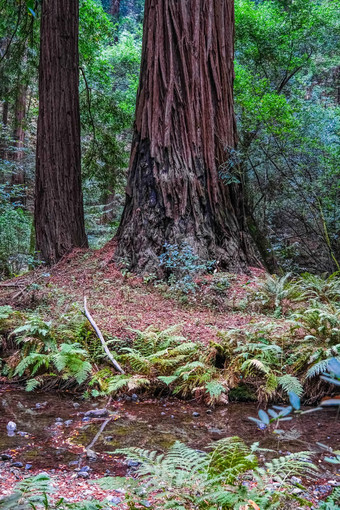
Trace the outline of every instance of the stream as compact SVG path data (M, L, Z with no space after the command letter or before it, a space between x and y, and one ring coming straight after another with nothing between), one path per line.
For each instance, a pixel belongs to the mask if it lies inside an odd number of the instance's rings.
M249 444L259 440L261 447L274 449L278 454L303 450L316 450L322 471L328 476L336 476L336 467L323 462L322 458L327 454L316 446L317 441L335 449L340 448L340 428L336 416L336 409L329 409L296 417L292 421L283 423L279 426L287 431L285 439L280 441L272 432L259 430L247 417L257 415L258 406L252 403L234 403L213 409L195 403L171 399L148 400L135 402L122 400L112 401L105 416L96 417L105 406L105 401L82 400L70 395L54 393L29 393L13 387L0 387L0 460L9 462L11 466L18 461L21 465L16 466L25 470L63 470L76 471L88 464L92 473L124 476L132 466L120 455L115 454L115 449L136 446L165 452L177 439L196 449L202 449L212 442L230 436L239 436ZM6 426L10 421L16 424L16 431L8 434Z

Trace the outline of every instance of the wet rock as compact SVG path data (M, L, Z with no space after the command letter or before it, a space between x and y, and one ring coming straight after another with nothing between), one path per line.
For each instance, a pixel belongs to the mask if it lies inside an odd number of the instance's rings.
M23 467L23 463L19 462L12 462L11 465L11 467L21 468Z
M137 468L141 463L137 461L130 459L129 458L126 462L126 465L130 468Z
M84 465L86 466L84 466L78 471L81 472L90 472L92 470L90 466Z
M120 498L116 496L107 496L106 500L111 504L116 505L120 504L122 502L121 498Z
M17 426L15 422L9 421L6 427L7 429L7 433L10 437L15 435L15 432L17 428Z
M92 450L91 449L87 449L86 452L86 456L89 460L93 461L97 460L97 454Z
M12 455L4 453L3 455L2 453L0 457L2 461L8 461L12 460Z
M159 413L163 416L167 414L164 412Z
M64 422L64 424L66 427L70 427L72 425L73 421L74 420L68 420Z
M105 436L104 439L105 441L109 442L113 441L114 437L112 436Z
M84 478L84 479L89 477L89 472L85 471L79 471L77 475L78 478Z
M30 470L32 468L32 464L26 464L25 466L25 470Z
M200 415L200 413L198 412L193 412L192 415L194 417L199 417Z
M88 411L85 414L85 419L86 417L91 418L96 418L107 417L108 415L109 414L107 409L105 408L103 409L96 409Z
M292 484L296 484L294 485L298 484L301 485L302 483L302 482L301 478L294 476L292 476L290 480Z
M47 401L42 403L37 403L35 404L35 408L38 409L45 408L47 406L48 402Z
M176 417L173 415L171 415L170 418L173 419Z
M82 422L86 422L90 421L90 417L86 416L85 415L82 419Z
M73 404L74 409L75 408L79 408L80 406L80 404L76 402L74 403Z
M64 420L60 417L57 417L55 420L56 423L62 423L63 421Z
M210 413L211 415L213 411L211 409L207 409L209 410L206 410L206 414L210 415Z
M131 399L133 402L137 402L138 400L138 395L134 393L134 394L131 395Z

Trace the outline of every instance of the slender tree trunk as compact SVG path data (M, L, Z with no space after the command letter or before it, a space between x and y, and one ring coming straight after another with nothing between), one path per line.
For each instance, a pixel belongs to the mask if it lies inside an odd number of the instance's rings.
M118 19L119 18L120 8L120 0L111 0L109 14L111 14L114 18Z
M17 164L16 170L12 173L11 180L11 184L16 185L25 185L25 170L22 164L21 164L24 157L24 152L23 152L25 137L25 129L24 127L26 111L26 98L27 90L26 86L21 84L18 88L18 90L15 108L14 131L14 139L15 149L12 154L12 158Z
M227 161L236 144L236 128L233 107L233 56L234 10L233 0L146 0L140 84L137 100L135 129L132 147L124 213L117 235L119 242L117 257L129 260L131 269L141 272L154 271L165 243L179 244L186 240L203 259L217 260L221 267L233 270L244 270L253 259L245 224L242 200L242 191L239 185L225 185L219 177L220 166Z
M36 247L42 258L49 264L53 264L75 247L87 247L87 241L84 224L83 201L81 187L80 120L79 109L79 75L78 34L79 4L78 0L43 0L41 20L41 46L39 76L39 116L38 120L35 207Z

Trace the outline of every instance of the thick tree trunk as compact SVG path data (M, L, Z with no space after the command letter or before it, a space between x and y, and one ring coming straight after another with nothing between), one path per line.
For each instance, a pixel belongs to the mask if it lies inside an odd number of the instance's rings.
M56 262L75 247L87 247L87 241L84 225L83 203L81 187L80 122L79 109L79 93L78 89L79 77L78 32L79 4L78 0L43 0L41 20L41 47L39 77L39 110L37 144L37 156L35 202L36 247L42 257L49 265Z
M203 259L218 260L220 267L243 271L252 260L244 218L241 189L239 185L225 185L219 177L220 166L227 161L236 143L236 130L233 106L233 53L234 9L233 0L146 0L140 85L137 100L135 131L132 147L125 208L118 234L119 245L116 257L128 260L132 269L142 273L154 270L165 243L180 244L186 240Z

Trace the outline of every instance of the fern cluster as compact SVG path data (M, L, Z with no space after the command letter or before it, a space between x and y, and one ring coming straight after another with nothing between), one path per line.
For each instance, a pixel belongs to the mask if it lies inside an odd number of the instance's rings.
M289 478L293 475L313 476L316 468L310 461L311 455L308 451L272 459L261 466L258 457L259 448L257 443L250 447L237 437L230 437L218 441L209 447L210 451L206 452L195 450L179 442L174 443L167 453L163 454L138 448L123 449L114 452L124 454L129 458L139 462L136 479L108 477L95 481L104 489L125 488L129 508L134 508L151 494L154 502L153 509L207 510L240 509L252 501L263 509L282 508L282 501L288 497L288 492L280 492L281 487L289 488ZM242 484L245 475L253 478L256 483L256 488L251 490ZM278 491L273 493L267 492L267 487L274 479L278 484Z
M126 370L127 374L121 375L113 375L106 371L94 375L91 385L99 385L102 393L115 394L122 390L135 391L139 389L148 388L163 390L168 387L171 392L185 397L192 395L203 398L210 403L214 403L222 399L227 389L222 370L218 370L214 365L214 349L206 350L199 344L188 341L177 333L178 325L163 331L158 331L151 327L143 331L135 331L136 337L131 347L121 347L119 353L115 353L116 357ZM99 391L95 390L91 393L97 395Z
M55 327L51 321L44 321L40 316L31 315L24 324L16 328L11 334L14 338L20 350L13 355L7 360L8 372L10 376L28 376L29 378L26 384L26 390L31 391L42 385L49 377L57 377L64 381L71 380L80 385L87 380L92 371L92 365L90 361L89 354L76 340L77 336L65 327L59 329ZM61 344L60 337L64 340Z

